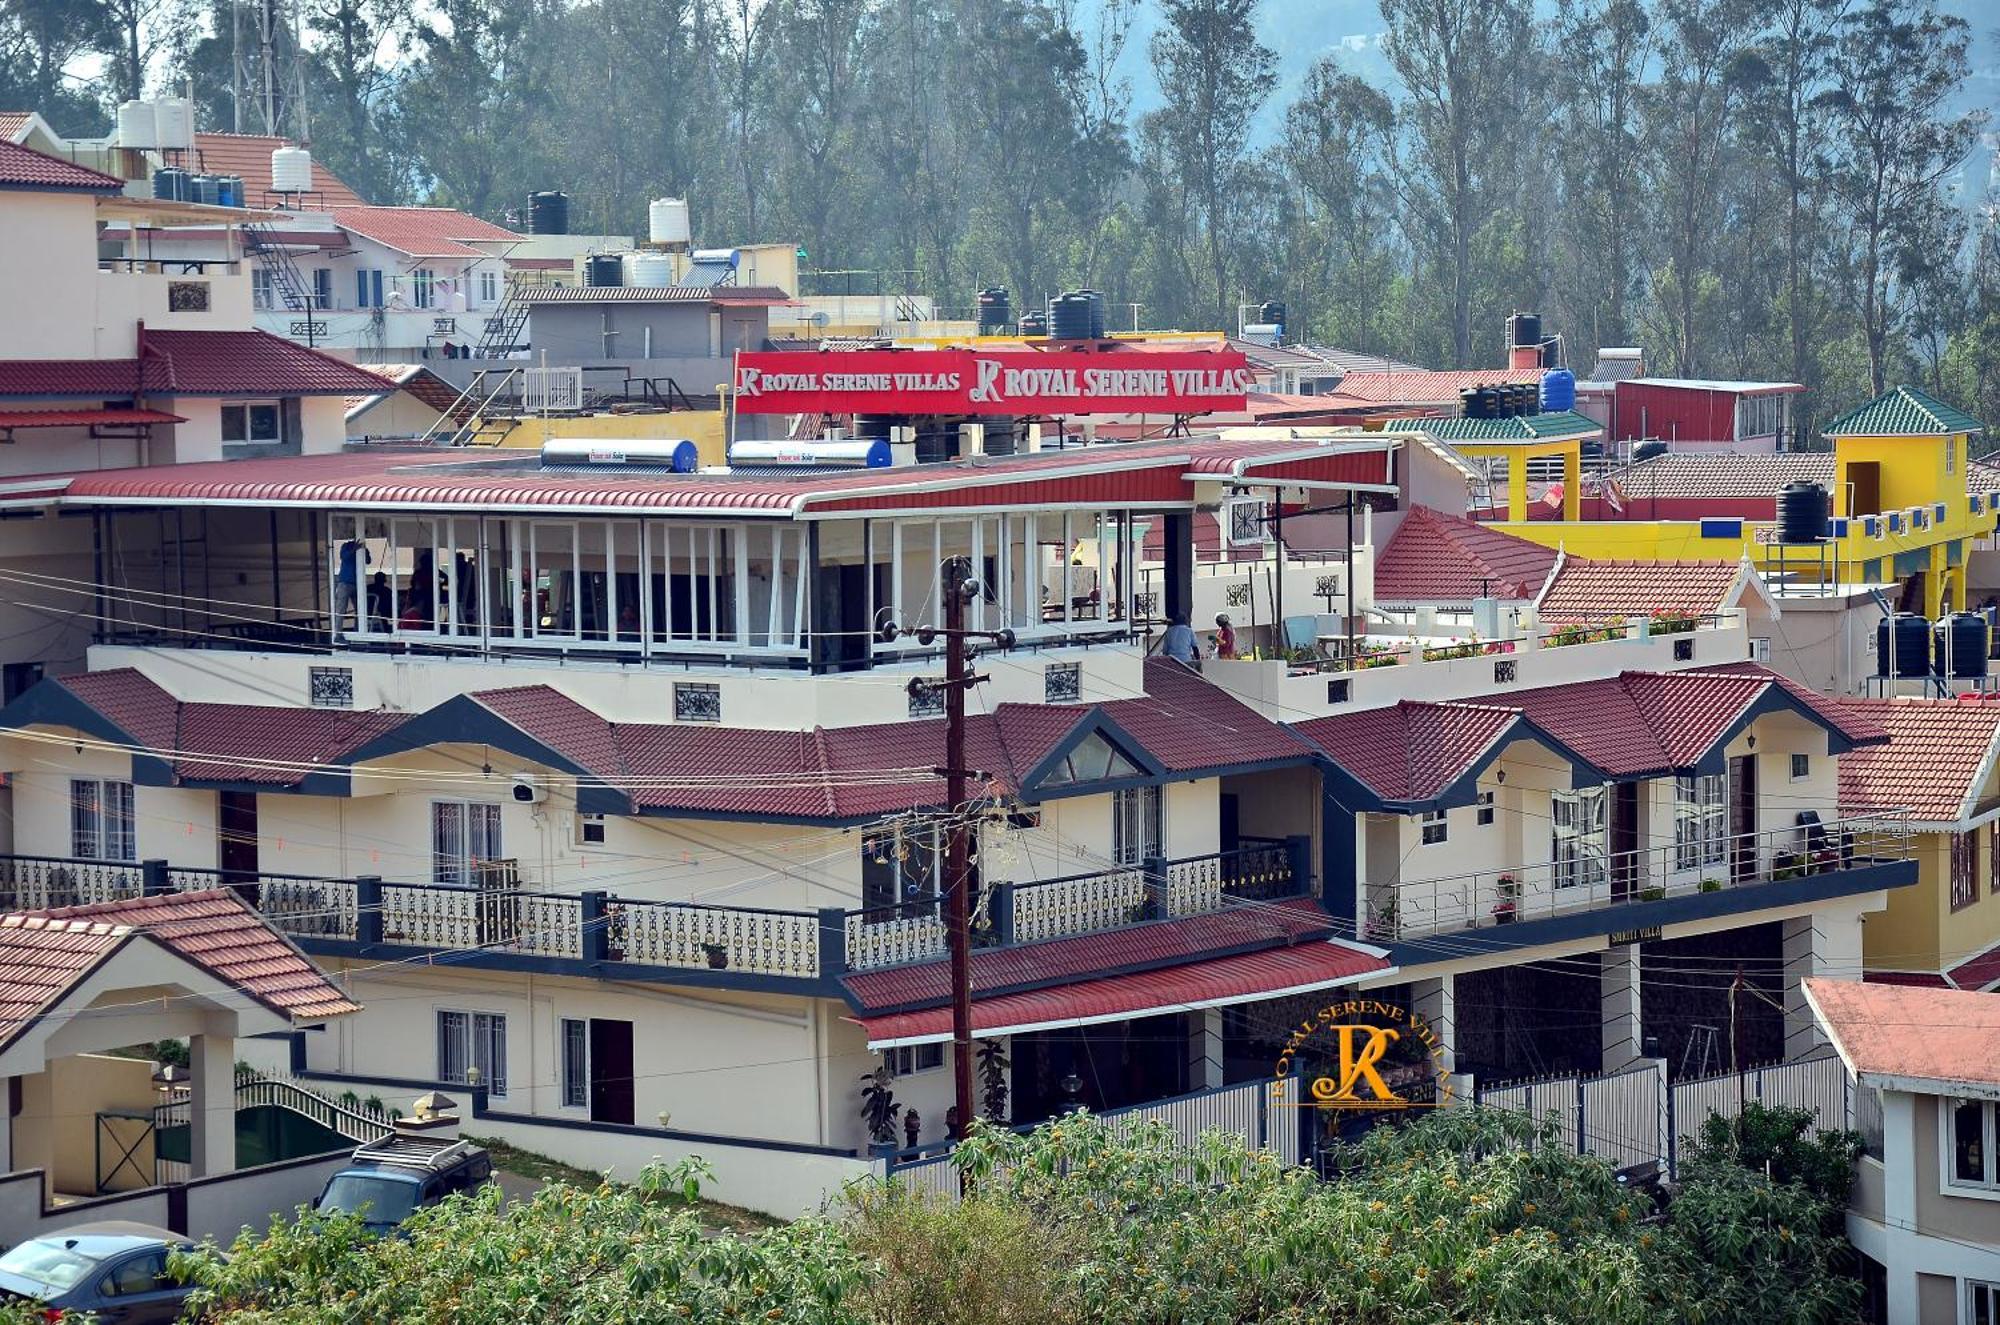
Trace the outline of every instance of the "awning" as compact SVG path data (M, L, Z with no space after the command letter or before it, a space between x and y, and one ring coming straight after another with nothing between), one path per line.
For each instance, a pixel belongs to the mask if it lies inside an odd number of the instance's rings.
M1337 941L1315 941L1296 946L1216 958L1160 969L977 999L973 1006L973 1033L985 1037L1105 1023L1137 1017L1224 1006L1336 987L1394 969L1379 950ZM952 1012L949 1007L849 1018L867 1030L870 1050L950 1040Z
M120 425L125 426L181 423L187 421L181 416L157 410L132 408L128 409L103 409L24 411L0 411L0 434L16 430L105 425Z

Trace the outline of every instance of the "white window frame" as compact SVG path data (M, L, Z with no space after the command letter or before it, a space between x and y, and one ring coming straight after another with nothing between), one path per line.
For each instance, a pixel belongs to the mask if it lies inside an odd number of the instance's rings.
M897 1046L884 1051L884 1058L893 1076L900 1079L943 1069L946 1060L945 1047L942 1042Z
M277 304L274 280L270 271L262 267L252 268L252 283L253 309L257 311L273 311Z
M1943 1094L1937 1098L1941 1195L2000 1202L2000 1153L1996 1153L1996 1146L2000 1146L2000 1101L1972 1100ZM1954 1114L1958 1106L1969 1103L1981 1105L1982 1128L1981 1149L1983 1176L1980 1180L1962 1179L1957 1174L1955 1160Z
M233 439L224 437L225 441L273 444L283 442L284 414L282 401L275 399L251 399L236 401L225 401L220 407L220 418L225 419L233 412L240 412L242 419L242 437ZM251 429L252 410L268 407L272 412L275 432L267 436L253 435Z
M476 1067L480 1074L479 1085L495 1098L504 1098L507 1093L507 1014L456 1008L438 1008L436 1018L438 1079L443 1083L471 1086L468 1070ZM463 1036L455 1057L448 1051L448 1042L453 1035Z
M602 814L580 813L576 817L576 845L581 846L603 846L606 841L606 816Z
M1446 811L1438 809L1422 811L1419 816L1419 833L1421 845L1432 845L1443 844L1448 841L1448 821Z
M563 1017L558 1019L557 1055L560 1077L560 1107L588 1109L589 1105L589 1020L584 1018ZM571 1052L571 1035L573 1030L580 1034L578 1052L573 1060Z
M1491 789L1478 791L1476 798L1476 826L1493 826L1497 816L1497 794Z
M334 270L329 267L317 267L312 269L311 286L311 307L316 310L331 310L334 306Z
M420 309L432 309L436 303L436 287L438 283L434 270L427 267L420 267L412 270L410 274L411 296L411 306Z
M1609 882L1608 821L1609 789L1601 786L1551 793L1551 850L1553 883L1556 888L1595 887Z
M1790 758L1790 781L1794 783L1804 782L1810 780L1811 772L1811 758L1809 754L1794 752Z
M447 798L431 800L432 879L434 883L464 886L476 883L479 864L504 858L501 804L497 802ZM476 850L482 845L491 848L484 855ZM457 822L448 826L446 821L453 818ZM446 843L447 833L455 839ZM484 834L483 845L478 839Z
M1125 867L1138 866L1151 857L1164 857L1166 853L1166 837L1164 809L1164 789L1158 784L1117 789L1111 796L1113 855L1116 864Z
M479 295L481 303L485 305L492 305L498 302L498 275L491 268L479 271Z
M1960 1319L1967 1325L1978 1325L1980 1319L1977 1313L1980 1298L1984 1295L1987 1306L1987 1321L1994 1325L2000 1325L2000 1282L1964 1279L1965 1290L1961 1306L1964 1314Z
M1727 773L1676 776L1674 781L1675 869L1683 871L1728 864L1729 856L1729 791Z
M71 778L70 783L72 856L82 859L137 861L135 794L133 784L127 779Z

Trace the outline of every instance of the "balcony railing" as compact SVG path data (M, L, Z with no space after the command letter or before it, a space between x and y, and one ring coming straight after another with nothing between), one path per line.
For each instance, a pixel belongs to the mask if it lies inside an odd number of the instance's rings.
M1639 902L1736 889L1914 858L1906 813L1897 809L1801 827L1795 826L1616 853L1594 844L1571 858L1454 875L1437 879L1369 886L1365 937L1384 940L1495 927Z
M0 910L27 910L226 887L245 897L280 931L310 942L522 956L580 963L609 975L619 966L719 971L800 980L940 958L947 939L937 899L861 909L783 910L626 898L600 892L550 893L518 888L509 877L494 886L384 881L172 866L163 861L128 862L0 855ZM978 940L985 947L1024 943L1221 910L1231 905L1302 895L1311 883L1305 838L1260 840L1237 850L1021 884L995 883L982 900Z

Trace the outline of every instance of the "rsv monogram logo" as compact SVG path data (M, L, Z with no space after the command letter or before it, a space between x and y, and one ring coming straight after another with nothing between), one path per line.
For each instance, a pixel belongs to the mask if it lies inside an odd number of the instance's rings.
M1449 1072L1444 1066L1444 1045L1432 1027L1405 1007L1363 996L1327 1005L1295 1026L1276 1065L1273 1101L1290 1106L1368 1112L1434 1107L1450 1098ZM1291 1100L1291 1085L1305 1077L1303 1098Z
M1380 1104L1404 1102L1381 1077L1378 1065L1390 1046L1400 1038L1400 1031L1368 1025L1339 1025L1326 1028L1336 1037L1339 1078L1325 1076L1316 1077L1310 1086L1315 1099L1324 1103ZM1365 1084L1371 1094L1367 1100L1356 1096L1357 1083ZM1362 1045L1357 1052L1357 1039Z

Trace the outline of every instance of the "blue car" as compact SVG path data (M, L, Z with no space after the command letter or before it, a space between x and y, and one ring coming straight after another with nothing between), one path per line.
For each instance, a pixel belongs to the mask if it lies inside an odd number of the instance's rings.
M186 1237L168 1230L126 1220L80 1224L22 1242L0 1256L0 1300L34 1301L51 1310L91 1316L102 1325L163 1325L178 1320L194 1285L179 1283L166 1272L169 1253L193 1246Z

